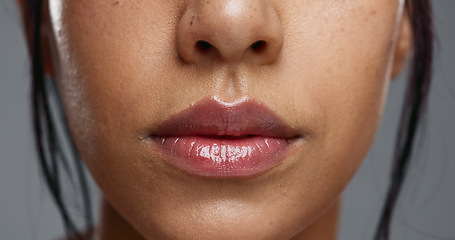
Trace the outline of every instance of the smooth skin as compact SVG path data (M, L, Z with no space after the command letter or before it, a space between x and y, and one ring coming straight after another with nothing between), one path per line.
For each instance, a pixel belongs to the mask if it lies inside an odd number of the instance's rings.
M404 65L411 42L409 20L404 10L404 1L398 0L122 0L49 0L46 4L45 28L43 32L46 71L56 78L70 129L77 148L102 192L101 218L95 231L97 239L271 239L303 239L336 240L340 195L362 162L371 144L378 126L390 81ZM228 102L233 102L246 96L261 102L277 114L298 133L306 135L294 144L293 149L282 164L261 175L243 179L212 179L192 176L168 165L162 155L152 149L146 134L172 115L210 95ZM212 46L206 51L197 42L206 41ZM263 41L259 49L251 47L256 41Z

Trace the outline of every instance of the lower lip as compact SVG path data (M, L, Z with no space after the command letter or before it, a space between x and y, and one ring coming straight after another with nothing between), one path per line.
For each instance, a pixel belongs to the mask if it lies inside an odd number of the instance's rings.
M262 137L258 136L254 137L240 138L213 138L198 136L185 136L181 137L161 137L155 138L159 146L167 161L172 165L190 174L206 177L222 178L239 177L248 177L260 174L275 167L283 160L285 151L289 146L289 141L286 139Z

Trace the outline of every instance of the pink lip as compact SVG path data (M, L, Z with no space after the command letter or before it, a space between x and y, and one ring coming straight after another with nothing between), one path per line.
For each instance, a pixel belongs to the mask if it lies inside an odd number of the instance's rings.
M286 124L270 110L261 104L248 98L244 98L234 103L227 103L213 97L203 99L203 100L164 121L152 135L155 144L170 164L188 173L200 176L217 178L236 177L247 177L257 175L273 168L283 161L285 154L293 139L298 137L294 130Z

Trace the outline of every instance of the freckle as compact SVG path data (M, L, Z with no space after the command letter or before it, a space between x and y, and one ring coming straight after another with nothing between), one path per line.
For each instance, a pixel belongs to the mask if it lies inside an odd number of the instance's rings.
M371 12L370 10L370 15L376 15L377 11L373 10Z
M115 1L114 0L113 5L118 5L119 3L119 1Z

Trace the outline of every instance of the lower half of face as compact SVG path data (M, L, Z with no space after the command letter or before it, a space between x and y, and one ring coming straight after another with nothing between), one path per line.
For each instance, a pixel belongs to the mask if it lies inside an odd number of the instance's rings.
M396 33L402 4L399 0L351 1L251 1L231 0L209 1L144 1L76 1L50 0L50 11L55 37L55 52L60 91L75 144L106 198L122 216L147 238L190 239L288 239L316 219L339 195L353 175L367 153L377 127L389 81ZM184 143L165 148L158 139L175 140L180 137L188 142L192 136L195 144L204 140L211 150L214 145L242 146L251 144L251 139L273 138L284 141L285 147L278 147L273 151L252 149L259 152L253 162L263 167L255 168L247 156L239 161L247 161L241 168L228 164L223 174L209 161L208 165L196 163L197 158L186 158L176 149ZM194 119L205 123L197 127ZM173 123L163 131L163 124ZM205 131L213 125L216 130ZM265 121L270 115L275 120Z

